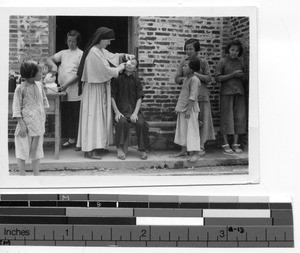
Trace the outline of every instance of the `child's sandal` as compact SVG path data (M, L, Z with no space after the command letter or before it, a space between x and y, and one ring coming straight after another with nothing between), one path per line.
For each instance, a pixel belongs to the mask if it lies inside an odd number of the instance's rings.
M223 152L226 154L233 154L234 153L232 149L230 148L229 144L224 144L226 145L222 145Z
M240 146L240 144L233 144L232 146L232 150L236 153L241 154L242 152L243 151L239 148Z

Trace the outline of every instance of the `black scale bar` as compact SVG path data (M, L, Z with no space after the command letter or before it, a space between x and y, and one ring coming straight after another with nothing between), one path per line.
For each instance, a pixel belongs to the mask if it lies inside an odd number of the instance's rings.
M291 203L240 203L236 204L226 203L173 203L149 202L125 202L103 201L53 201L0 201L0 206L41 206L65 207L69 206L78 207L131 207L139 208L140 207L147 208L175 208L208 209L292 209Z
M5 216L0 216L0 224L85 224L122 225L137 225L136 217L70 217L55 215L57 216L37 215L33 216L31 215L22 216L22 215L17 216L13 215L7 215ZM253 225L270 226L293 225L293 219L285 219L263 218L203 218L203 226L222 225L236 225L240 226Z
M11 216L0 216L0 224L91 224L112 225L110 224L119 225L136 225L136 217L76 217L54 216L15 216L9 215Z
M139 206L142 202L144 208L147 202L149 208L169 208L167 207L176 208L194 208L211 209L209 208L218 209L292 209L291 203L283 203L254 201L248 203L244 201L239 203L237 195L236 197L236 201L215 202L213 197L201 197L197 196L186 198L178 196L132 195L117 195L109 194L105 195L97 194L1 194L0 206L31 206L40 204L44 205L47 203L54 206L72 205L66 202L71 202L76 206L88 206L92 203L106 203L112 205L116 204L118 208L118 203L131 204L135 203ZM221 198L226 200L226 196ZM189 199L193 199L193 201L188 201Z

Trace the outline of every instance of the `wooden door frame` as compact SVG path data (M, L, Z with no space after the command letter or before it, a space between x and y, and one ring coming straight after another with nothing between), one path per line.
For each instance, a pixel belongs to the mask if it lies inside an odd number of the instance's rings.
M49 41L48 39L49 56L51 56L55 54L56 52L56 16L49 16Z
M135 54L137 58L138 56L138 17L129 17L128 20L128 28L129 26L128 33L128 53L133 54Z

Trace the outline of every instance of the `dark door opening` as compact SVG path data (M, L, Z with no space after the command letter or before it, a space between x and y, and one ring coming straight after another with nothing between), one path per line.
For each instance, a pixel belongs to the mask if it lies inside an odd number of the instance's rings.
M115 53L117 52L122 53L128 52L128 17L115 17L81 16L56 16L56 48L55 52L59 52L60 50L67 49L66 40L66 36L69 31L74 29L81 33L82 38L82 42L79 48L83 51L85 47L89 38L93 35L97 28L104 26L113 29L115 33L115 39L107 48L110 52Z
M56 33L55 52L58 52L64 49L67 49L66 39L67 33L71 30L76 30L81 33L82 38L82 42L79 46L80 50L84 50L89 38L93 35L97 28L102 27L107 27L113 29L115 33L115 39L111 43L106 49L113 53L128 53L128 37L129 29L128 22L129 17L108 17L86 16L56 16ZM61 110L62 116L61 120L62 124L61 133L62 138L66 138L69 137L66 130L66 124L64 115L66 114L64 107L62 105Z

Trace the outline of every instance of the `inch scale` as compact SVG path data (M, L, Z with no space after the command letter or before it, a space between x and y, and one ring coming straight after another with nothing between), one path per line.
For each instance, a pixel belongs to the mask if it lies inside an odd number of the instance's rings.
M293 224L292 206L290 200L281 201L267 197L258 197L214 196L210 197L198 196L164 196L118 195L27 195L1 195L0 206L0 245L45 246L108 246L131 247L266 247L294 247Z
M245 226L241 227L231 226L168 226L149 226L121 225L28 225L15 224L17 225L1 225L1 245L58 246L110 246L133 247L293 247L293 228L290 226L282 226L278 229L271 226Z

